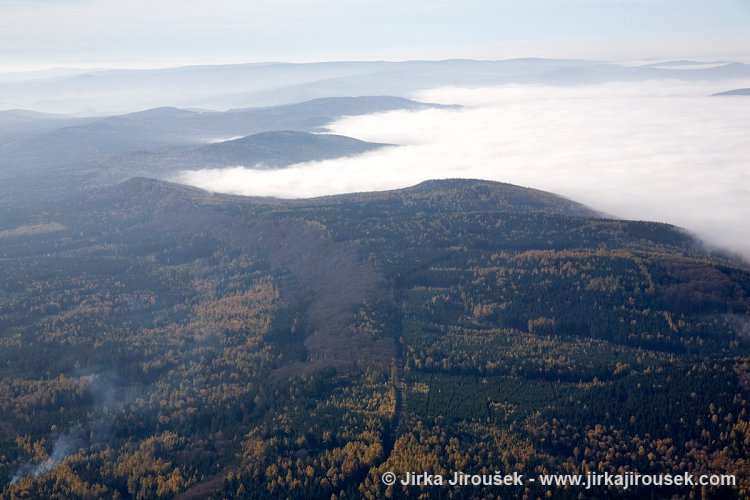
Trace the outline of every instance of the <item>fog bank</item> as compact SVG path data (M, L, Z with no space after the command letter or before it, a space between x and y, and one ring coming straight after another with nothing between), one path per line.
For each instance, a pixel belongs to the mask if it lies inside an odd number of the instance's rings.
M746 230L750 216L750 98L709 96L720 90L750 86L750 81L696 83L680 81L649 81L569 87L534 85L510 85L481 89L441 88L419 93L416 100L465 105L463 109L435 109L413 112L401 111L346 118L329 125L330 131L362 140L400 145L349 158L299 164L278 171L256 171L243 167L185 172L177 180L215 191L249 195L270 195L289 198L403 187L428 179L457 177L491 179L555 192L617 217L662 221L686 227L712 244L736 251L750 259L750 234Z

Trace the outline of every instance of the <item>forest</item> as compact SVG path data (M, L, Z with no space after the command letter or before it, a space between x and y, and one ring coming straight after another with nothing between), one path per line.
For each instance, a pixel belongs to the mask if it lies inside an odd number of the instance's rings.
M432 181L402 190L287 201L213 194L160 181L139 179L7 213L0 226L0 498L25 498L549 498L747 498L750 494L750 267L730 255L710 253L682 229L660 223L611 219L551 194L499 183L467 180ZM385 471L486 474L501 471L532 476L548 473L736 474L736 487L583 488L571 487L431 487L382 484Z

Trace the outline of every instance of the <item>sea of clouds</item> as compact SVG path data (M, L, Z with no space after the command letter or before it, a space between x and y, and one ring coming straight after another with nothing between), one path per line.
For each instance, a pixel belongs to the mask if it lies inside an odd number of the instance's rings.
M687 228L712 245L729 249L750 258L750 97L711 97L711 93L750 85L750 81L692 83L680 81L647 81L564 87L536 85L511 85L488 88L439 88L419 93L415 98L421 101L463 105L462 109L431 109L420 111L400 111L345 118L328 125L331 132L368 141L398 145L353 157L299 164L280 170L253 170L251 165L183 172L176 180L218 192L293 198L404 187L434 178L479 178L501 181L555 192L616 217L668 222Z

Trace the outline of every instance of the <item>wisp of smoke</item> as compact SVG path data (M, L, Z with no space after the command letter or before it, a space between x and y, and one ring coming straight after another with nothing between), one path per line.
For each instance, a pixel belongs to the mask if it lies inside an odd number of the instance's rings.
M745 344L750 344L750 317L735 314L725 316L734 331L736 339Z
M115 378L103 372L95 375L84 375L88 380L88 391L93 401L98 406L96 416L60 435L55 439L51 452L46 459L38 463L28 463L21 466L11 479L11 484L17 483L24 477L37 477L52 471L67 457L82 447L86 447L106 441L110 436L116 418L126 405L135 399L136 391L117 384Z
M14 475L11 480L11 484L15 484L25 476L37 477L47 473L56 468L63 460L77 449L81 443L80 434L80 429L61 434L54 442L52 451L45 460L37 464L28 463L22 466Z
M415 97L425 101L465 105L463 109L431 109L419 111L400 111L344 118L328 126L331 132L364 140L399 145L348 158L298 164L285 169L261 171L243 167L184 172L175 180L218 192L291 198L404 187L432 178L479 178L508 182L558 193L617 217L663 221L686 227L715 246L727 248L750 258L750 232L742 230L750 219L750 141L746 140L750 124L750 98L710 97L713 92L750 85L748 81L696 83L677 81L649 81L566 87L515 85L479 89L445 88L423 92Z

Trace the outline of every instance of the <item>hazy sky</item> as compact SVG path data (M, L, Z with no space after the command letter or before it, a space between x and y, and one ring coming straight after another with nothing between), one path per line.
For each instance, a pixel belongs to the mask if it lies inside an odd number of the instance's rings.
M527 56L593 58L616 60L676 57L750 59L750 0L435 0L428 2L413 0L358 0L336 1L308 0L47 0L0 0L0 72L65 66L108 67L151 67L189 64L270 61L310 61L356 59L437 59L459 57L496 59Z

